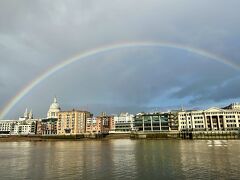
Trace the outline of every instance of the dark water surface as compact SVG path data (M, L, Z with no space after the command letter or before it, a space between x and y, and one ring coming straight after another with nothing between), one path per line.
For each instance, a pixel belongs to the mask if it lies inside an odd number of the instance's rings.
M44 142L0 142L0 179L94 179L186 179L240 179L240 140L217 140L213 141L203 140L196 141L186 140L130 140L126 139L124 140L88 141L66 141Z

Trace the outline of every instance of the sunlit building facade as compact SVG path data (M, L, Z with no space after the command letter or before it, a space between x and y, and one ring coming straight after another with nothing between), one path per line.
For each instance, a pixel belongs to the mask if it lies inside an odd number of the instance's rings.
M37 134L40 135L56 135L57 133L57 119L55 118L48 118L50 119L46 118L48 119L42 119L42 120L37 122Z
M22 121L20 120L15 122L14 127L12 134L13 135L35 135L36 133L37 121L39 120L35 119L37 120L26 120Z
M36 134L37 122L41 121L41 119L35 119L34 120L32 111L28 112L27 108L25 112L18 120L1 120L0 123L0 134L13 135L32 135Z
M239 130L240 126L240 105L236 103L235 103L223 108L219 108L213 107L206 110L190 110L186 111L182 110L178 112L178 130L180 131L184 131L188 130L193 131L220 131L235 130Z
M87 118L86 127L86 132L89 133L100 133L101 131L101 127L102 127L101 123L101 119L99 118L93 117L89 117L91 118Z
M108 114L104 112L102 113L100 113L102 114L96 117L97 119L97 121L100 126L100 132L103 133L108 133L112 131L113 130L115 126L114 121L114 116L110 115L106 115Z
M0 133L1 135L5 134L3 135L8 135L12 134L12 133L14 130L14 124L16 120L1 120L0 123Z
M81 134L86 132L86 125L87 119L91 117L92 116L90 112L85 111L75 110L74 109L71 111L62 111L58 112L57 130L57 134L60 135Z
M115 115L114 118L114 126L112 130L112 133L128 133L134 130L134 116L133 114L125 113L120 113L119 115Z

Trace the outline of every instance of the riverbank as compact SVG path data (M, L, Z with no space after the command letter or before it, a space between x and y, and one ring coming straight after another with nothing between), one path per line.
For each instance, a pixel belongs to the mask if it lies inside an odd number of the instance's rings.
M0 138L0 142L10 142L27 141L62 141L60 140L67 141L72 141L91 140L100 140L119 139L130 139L130 135L129 133L127 134L88 134L70 135L52 135L48 136L30 135L1 135Z
M212 139L210 140L233 139L240 139L240 131L184 131L182 132L134 132L130 134L130 137L134 139L180 139L199 140L205 140Z
M91 140L100 140L121 139L162 139L160 140L174 139L183 140L181 139L196 140L217 140L236 139L240 139L240 131L196 131L194 132L139 132L125 133L118 134L120 133L112 134L90 134L68 135L51 135L47 136L31 135L21 135L17 136L15 135L1 135L0 138L0 142L4 142L13 141L11 142L17 141L15 142L22 141L59 141L64 140L64 141L68 140L72 141Z

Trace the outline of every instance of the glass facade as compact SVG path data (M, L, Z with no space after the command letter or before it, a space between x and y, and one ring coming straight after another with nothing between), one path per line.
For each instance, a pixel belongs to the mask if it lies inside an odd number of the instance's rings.
M168 114L166 113L155 113L151 114L138 114L135 116L135 120L134 125L136 130L139 131L169 131Z

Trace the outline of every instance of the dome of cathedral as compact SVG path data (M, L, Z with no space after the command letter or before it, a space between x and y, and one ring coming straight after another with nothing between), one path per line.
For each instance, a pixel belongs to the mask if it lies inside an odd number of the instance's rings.
M51 110L60 110L60 106L59 103L58 103L56 98L54 98L54 102L51 104L50 109Z
M54 101L50 106L49 110L47 114L47 118L57 118L58 116L57 117L58 111L59 113L61 109L59 103L58 104L57 100L55 96Z
M57 103L52 103L50 107L50 109L60 109L60 105Z

